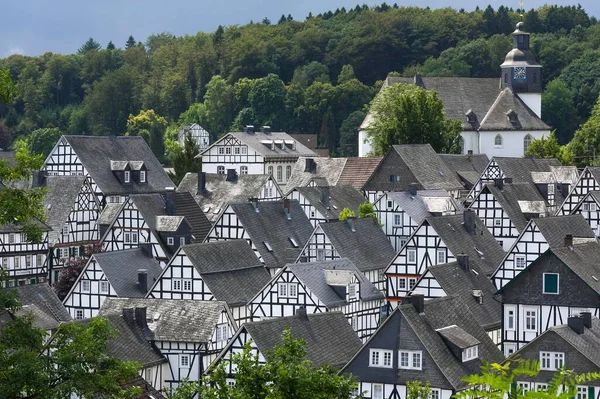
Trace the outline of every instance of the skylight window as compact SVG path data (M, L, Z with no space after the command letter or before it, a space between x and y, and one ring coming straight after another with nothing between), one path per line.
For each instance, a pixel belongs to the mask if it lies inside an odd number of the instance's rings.
M213 212L214 214L218 214L220 212L220 208L218 207L216 208L215 208Z
M211 208L208 206L204 208L203 209L203 213L207 213L209 212Z
M266 248L269 252L273 252L273 250L271 246L268 242L265 241L263 242Z
M289 237L289 240L294 248L298 248L299 246L295 239L291 237Z

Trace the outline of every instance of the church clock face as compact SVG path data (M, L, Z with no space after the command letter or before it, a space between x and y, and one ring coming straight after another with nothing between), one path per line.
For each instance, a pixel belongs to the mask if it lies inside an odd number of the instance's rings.
M513 70L513 79L518 80L522 80L526 79L526 67L514 67Z

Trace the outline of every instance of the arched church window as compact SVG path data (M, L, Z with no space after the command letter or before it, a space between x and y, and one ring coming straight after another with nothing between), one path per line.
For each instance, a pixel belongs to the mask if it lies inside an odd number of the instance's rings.
M533 140L533 137L529 134L527 134L524 139L524 155L527 151L529 146Z
M503 139L501 135L499 134L497 134L494 141L494 145L497 147L501 147L503 143Z

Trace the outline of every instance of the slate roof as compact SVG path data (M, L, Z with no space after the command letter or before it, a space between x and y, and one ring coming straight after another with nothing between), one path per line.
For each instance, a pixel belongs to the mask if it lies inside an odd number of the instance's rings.
M218 219L220 211L230 203L243 202L248 200L248 198L260 197L262 188L272 176L269 175L256 175L252 174L244 175L238 175L236 180L232 181L226 181L227 174L214 174L206 173L206 184L204 193L198 194L198 173L187 173L182 180L176 191L179 193L187 192L191 194L198 205L210 222L214 223ZM278 191L279 188L273 179L274 185Z
M0 226L0 232L4 233L15 232L21 232L23 228L23 226L19 224L3 224L1 225ZM39 220L35 218L33 218L31 223L37 224L42 230L43 231L49 231L52 229L44 223Z
M157 215L156 218L156 230L160 232L176 232L181 224L186 219L182 216Z
M24 305L19 309L14 312L15 316L20 317L28 316L32 318L33 326L48 331L53 330L59 327L61 323L55 317L50 314L39 308L33 304L28 305Z
M329 200L327 207L321 200L321 187L297 187L296 190L309 201L311 205L315 207L321 214L329 220L334 220L339 219L339 214L344 208L348 208L358 214L358 209L359 205L367 201L363 195L358 190L353 187L348 185L342 186L331 186L327 187Z
M447 340L461 349L464 349L480 344L480 341L456 325L451 325L453 326L444 327L437 330L438 334L440 334L443 338Z
M584 334L580 335L567 325L560 325L549 328L548 331L553 331L594 364L595 366L600 368L600 320L596 317L592 316L592 328L584 328ZM577 366L570 363L569 367L574 368L577 372Z
M352 271L360 282L360 299L364 301L379 300L386 299L383 295L364 275L352 262L345 258L336 260L312 262L308 263L298 263L286 265L286 268L291 272L321 300L328 309L339 307L347 304L345 297L341 297L331 286L327 284L325 270L337 270Z
M165 399L167 398L149 383L140 376L138 376L133 379L120 384L120 387L124 389L129 389L135 387L139 388L142 390L141 394L134 397L131 399ZM111 396L107 396L102 394L96 394L93 399L112 399Z
M252 242L260 254L266 268L282 268L285 264L295 261L311 235L313 228L308 218L297 201L290 200L291 220L287 218L284 210L283 201L268 201L258 202L258 213L252 204L247 202L230 205L240 221ZM290 238L294 239L298 245L296 249L292 244ZM272 252L267 249L265 241L271 246Z
M489 158L484 154L463 155L455 154L437 154L440 158L448 167L450 169L455 172L459 179L467 183L471 187L476 184L481 174L485 169L489 163Z
M153 231L157 231L156 216L167 214L165 207L165 201L161 194L156 193L151 194L139 194L131 195L130 198L147 224Z
M475 233L470 235L464 225L464 214L443 216L427 218L425 221L431 225L454 256L462 253L467 255L471 259L478 259L478 265L486 275L491 275L506 255L498 243L480 219L475 214Z
M600 294L600 264L597 262L600 258L600 243L596 241L587 243L576 244L571 247L552 248L551 251L569 268L589 286L598 293Z
M479 264L482 262L478 259L469 259L469 264L468 271L464 269L459 262L453 262L446 264L430 266L428 270L432 275L447 295L451 295L456 297L469 308L478 324L487 330L496 327L500 327L501 322L502 306L494 297L496 290L492 282L485 274ZM482 296L481 300L475 296L475 290L478 290Z
M433 216L432 213L440 214L443 212L453 210L459 213L463 208L446 190L418 190L415 197L409 191L393 192L386 193L387 197L392 200L414 220L418 224L422 223L425 218ZM448 210L448 207L453 208Z
M202 242L210 230L212 225L200 207L196 202L191 194L187 192L175 192L175 213L178 215L184 216L186 220L191 226L195 242Z
M538 208L538 214L545 214L547 210L545 200L539 192L537 188L533 183L525 182L518 183L504 183L502 191L492 183L486 185L482 192L489 191L502 207L511 221L519 233L526 227L531 215L525 215L526 211L532 211L531 206L527 206L527 204L523 204L523 209L520 205L522 200Z
M575 215L559 216L540 218L536 219L533 221L546 240L551 248L563 247L565 236L570 234L575 238L587 238L591 239L595 238L595 234L585 219L580 213Z
M517 95L513 93L511 89L505 88L498 96L496 100L483 119L480 124L479 130L484 131L496 131L519 130L530 131L545 130L549 131L550 127L541 120ZM507 114L512 110L516 115L516 122L510 122Z
M123 204L119 203L107 203L98 218L98 225L111 225L120 212Z
M513 179L513 183L520 182L529 182L533 183L532 172L552 172L553 167L561 166L560 162L554 158L539 159L534 157L525 156L527 157L492 157L504 174L504 177Z
M300 157L293 166L291 175L286 184L286 189L288 192L297 187L304 187L308 185L310 181L318 177L322 177L325 178L330 186L336 185L347 161L346 158L312 157ZM311 172L309 171L305 171L307 158L312 158L317 168Z
M181 250L185 253L216 299L227 302L229 306L239 306L247 303L270 281L270 275L245 239L218 241L183 246Z
M17 291L21 305L33 305L45 313L51 316L57 321L62 322L70 321L72 318L60 300L49 285L45 283L40 283L36 284L31 284L13 288Z
M341 185L351 185L358 190L362 190L369 179L373 174L384 157L352 157L347 159L345 165L338 179L336 184Z
M137 284L138 278L137 270L142 269L147 270L148 288L151 286L153 281L159 277L162 271L158 261L153 258L146 255L142 248L131 249L109 252L97 253L92 256L101 268L118 297L143 298L148 292L140 290Z
M285 328L289 326L294 339L302 339L306 341L306 358L312 362L313 366L331 365L336 368L343 366L361 347L361 341L351 327L343 313L339 312L328 312L315 314L282 317L256 322L247 323L243 326L248 332L262 354L265 354L275 346L281 344L281 336Z
M141 193L165 192L165 187L175 187L165 172L160 163L142 137L136 136L63 136L72 148L87 171L104 195L111 195L116 194L125 195ZM111 161L143 161L147 169L147 183L122 185L111 170Z
M330 241L340 257L346 258L356 266L362 272L386 268L395 255L395 251L391 245L385 234L376 221L371 218L364 218L353 220L355 232L352 231L347 221L341 221L321 224L316 228L321 228Z
M293 158L301 156L316 157L317 155L298 140L294 140L290 135L284 132L273 132L266 134L261 131L255 131L251 134L244 132L231 132L224 135L221 139L214 143L211 147L229 137L233 137L249 147L267 159L272 158ZM284 145L283 150L280 143L283 141L288 143L295 142L295 150L288 145ZM273 151L270 145L263 144L263 141L276 141ZM205 150L196 157L201 157L207 150Z
M195 342L209 342L221 314L226 308L225 302L215 301L184 300L131 298L106 298L99 313L99 317L114 314L122 315L122 309L146 307L147 322L150 329L154 334L154 341Z
M43 202L46 212L46 224L52 229L48 234L48 241L51 246L59 241L62 228L68 219L68 217L78 199L78 195L83 185L86 178L83 176L46 176L46 192L44 196Z

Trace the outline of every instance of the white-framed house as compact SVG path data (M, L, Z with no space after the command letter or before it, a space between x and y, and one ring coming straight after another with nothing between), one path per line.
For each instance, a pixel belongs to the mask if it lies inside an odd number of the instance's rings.
M463 208L446 190L416 190L415 185L411 185L408 191L392 192L386 192L374 202L374 206L377 216L381 222L382 228L396 252L404 245L410 236L423 221L426 217L445 215L451 215L462 212Z
M147 298L178 299L189 299L205 301L212 300L222 301L227 303L235 321L240 325L251 320L251 316L248 308L249 302L269 281L271 276L256 256L246 240L240 239L187 245L180 247L161 274L156 280L148 293Z
M425 218L423 222L408 239L406 243L392 260L385 271L387 279L386 296L392 305L396 305L411 291L420 277L432 266L454 262L459 254L466 254L469 258L482 260L479 264L484 274L489 275L504 257L504 252L474 212L466 210L463 214Z
M185 139L188 134L190 134L192 138L197 144L199 147L200 152L201 152L208 148L210 144L210 133L197 123L190 123L182 126L180 130L177 133L177 140L179 144L183 147L185 143Z
M202 159L203 172L225 174L227 169L234 169L239 175L246 174L271 174L279 185L285 185L291 176L292 168L300 156L311 157L318 157L314 152L284 132L271 132L270 127L265 126L259 131L255 130L253 126L247 126L243 132L231 132L226 134L197 156Z
M575 207L579 204L586 194L592 191L596 191L600 190L600 167L587 166L581 174L575 184L574 184L557 212L557 215L569 215Z
M237 239L244 239L250 244L256 255L273 277L286 264L296 260L310 236L313 228L298 202L287 199L281 201L258 201L230 204L223 210L214 224L205 241L210 242Z
M491 277L497 289L500 289L521 272L532 262L548 249L568 246L575 242L596 241L595 235L582 215L571 215L532 219L527 225L495 270Z
M8 287L39 283L47 281L48 277L48 264L47 260L48 250L48 235L50 227L36 219L33 222L38 224L42 231L41 241L36 243L28 241L26 234L22 230L22 226L13 224L0 225L0 266L7 274L7 281L3 282Z
M147 326L151 333L148 339L168 361L168 367L163 368L164 388L175 389L184 378L190 381L199 381L203 373L225 347L238 327L224 302L216 301L180 300L132 298L109 298L104 303L98 316L108 316L114 314L122 314L124 309L134 309L134 313L140 309L145 309Z
M382 315L382 307L385 303L385 297L364 275L354 264L347 259L343 258L337 260L321 261L306 263L288 264L261 289L249 303L253 321L281 317L292 316L302 309L308 314L336 311L341 311L357 335L364 342L372 335L379 325Z
M592 229L595 233L597 237L600 237L600 191L591 191L586 194L576 206L571 210L571 214L581 214L586 220Z
M346 165L348 158L314 157L299 157L293 166L290 177L286 184L286 196L295 188L312 186L312 180L319 179L324 181L326 186L332 186L337 185Z
M314 230L299 256L296 262L317 262L327 260L334 260L342 258L346 258L356 266L382 293L385 289L385 279L384 270L396 253L376 221L369 217L361 219L350 218L346 221L342 221L319 224Z
M158 261L152 258L149 246L147 245L141 248L137 248L110 252L97 253L92 255L68 293L63 302L73 319L78 320L96 317L104 301L109 297L124 298L142 298L146 296L150 284L157 279L162 271Z

